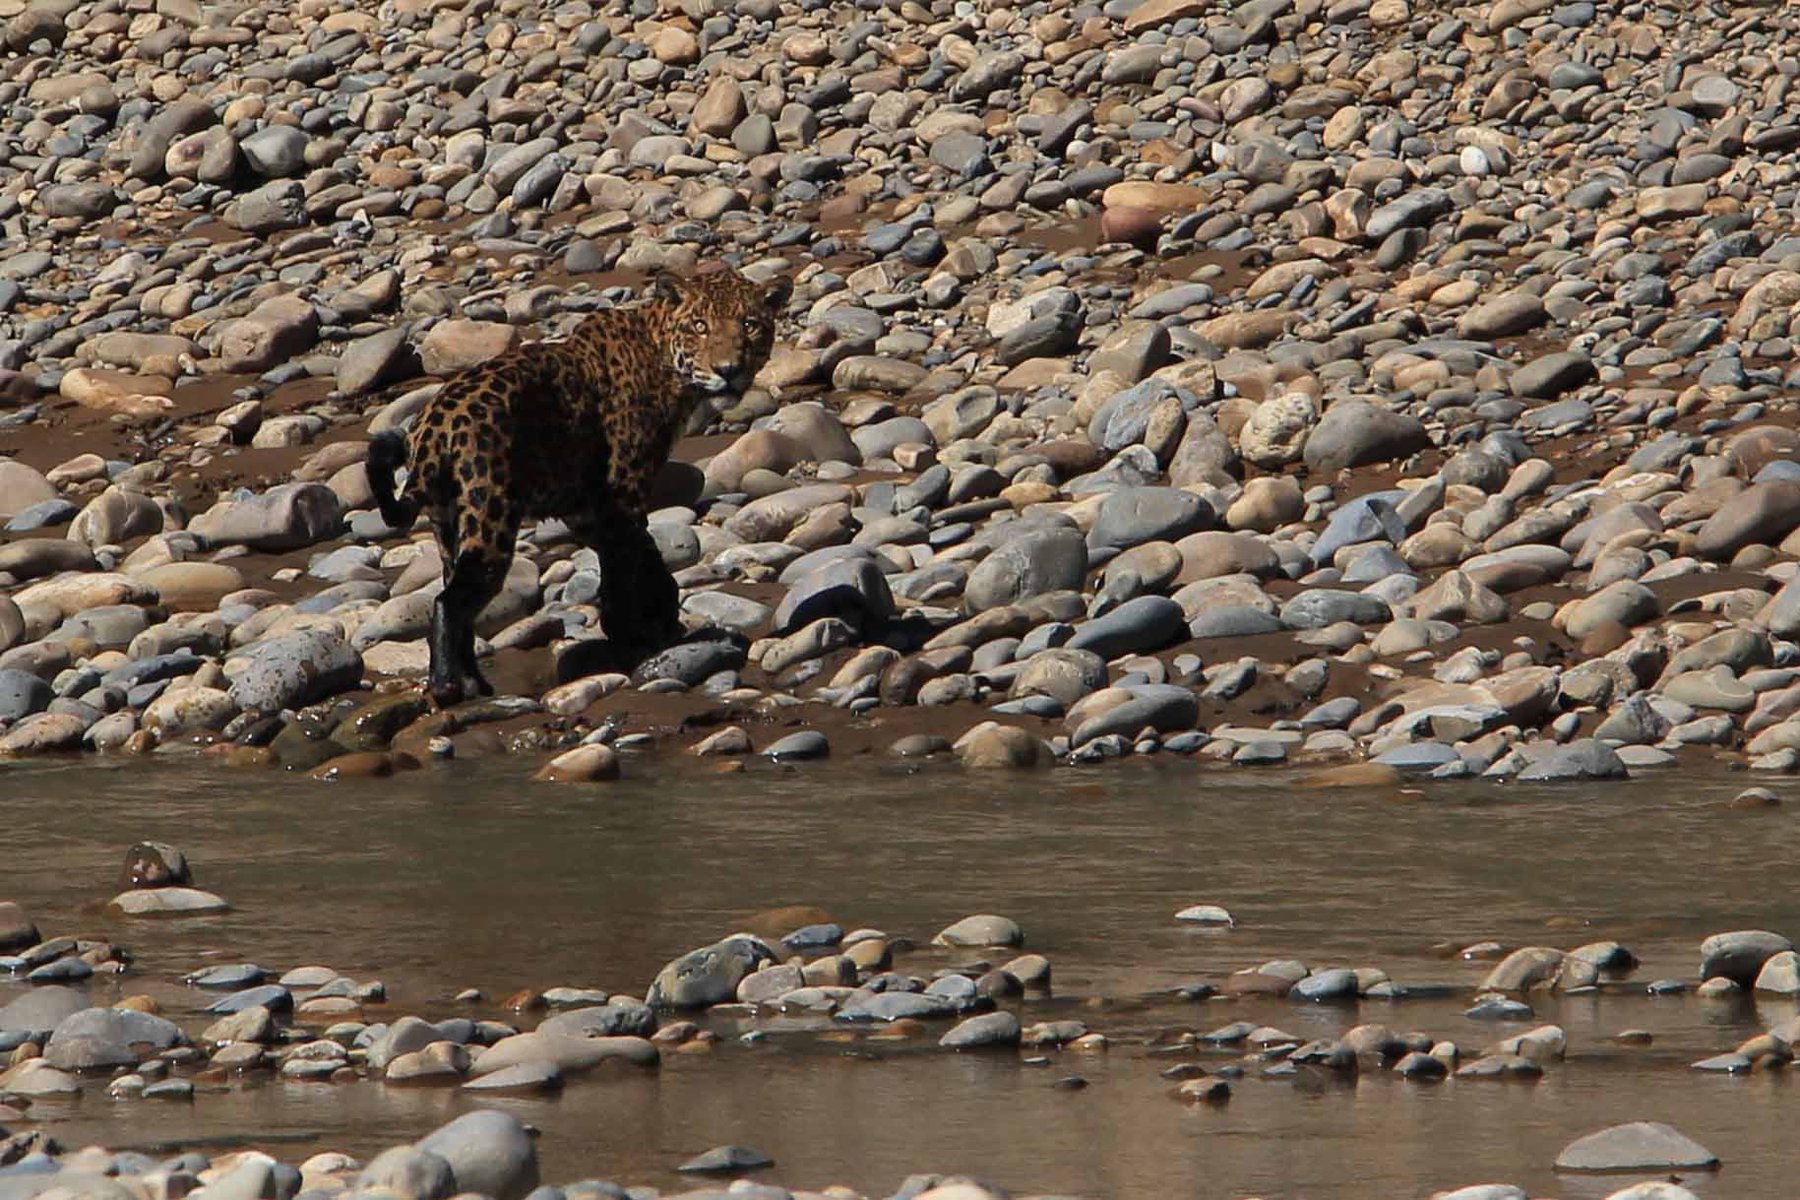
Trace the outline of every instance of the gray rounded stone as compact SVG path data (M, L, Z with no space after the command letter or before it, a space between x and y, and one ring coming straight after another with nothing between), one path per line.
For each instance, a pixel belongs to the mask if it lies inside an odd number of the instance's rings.
M1002 542L973 569L965 586L964 611L973 614L1050 592L1080 589L1088 566L1087 545L1081 533L1072 526L1027 526Z
M478 1193L499 1200L520 1200L538 1185L538 1164L535 1145L524 1125L513 1114L492 1110L480 1110L462 1115L416 1142L416 1148L438 1155L450 1165L457 1191Z
M1718 1158L1704 1147L1667 1124L1641 1121L1611 1127L1584 1136L1566 1146L1558 1156L1555 1165L1557 1170L1575 1172L1607 1172L1717 1169L1720 1164Z

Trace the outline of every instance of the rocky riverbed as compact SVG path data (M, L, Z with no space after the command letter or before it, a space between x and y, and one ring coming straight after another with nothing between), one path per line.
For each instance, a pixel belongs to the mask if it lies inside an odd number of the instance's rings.
M191 856L167 845L89 845L11 876L29 905L0 905L1 1187L9 1196L158 1196L164 1178L267 1197L361 1193L429 1200L468 1191L513 1200L555 1179L563 1191L649 1197L710 1165L749 1195L916 1196L963 1170L987 1177L941 1199L983 1200L1034 1177L1054 1184L1012 1194L1136 1195L1178 1186L1184 1162L1207 1163L1227 1196L1362 1195L1371 1179L1400 1194L1482 1200L1759 1194L1783 1169L1763 1135L1778 1132L1795 1038L1795 950L1779 932L1705 924L1747 905L1737 881L1667 912L1627 886L1645 870L1686 893L1707 876L1671 850L1685 822L1765 820L1722 807L1723 778L1636 802L1594 800L1565 824L1576 841L1604 828L1622 852L1543 853L1531 831L1562 805L1557 788L1524 784L1483 817L1494 878L1472 868L1455 893L1424 877L1377 881L1350 841L1379 827L1390 847L1421 846L1468 814L1423 804L1402 815L1366 789L1339 794L1332 816L1270 811L1260 832L1220 836L1200 893L1181 855L1092 868L1082 901L1005 847L1004 823L954 836L972 817L969 801L917 805L909 820L952 854L907 855L908 873L891 879L877 854L864 881L815 878L857 833L822 828L815 854L726 883L720 870L767 820L817 811L813 793L758 812L753 794L716 797L743 815L712 833L656 800L667 788L621 783L604 829L569 828L555 801L458 796L457 782L497 766L466 763L440 789L349 780L338 793L372 803L308 818L323 840L381 846L448 802L482 809L472 828L453 823L401 879L387 854L337 853L297 889L266 858L312 785L296 778L266 808L228 815ZM188 799L172 777L145 797L143 766L90 787L86 816L52 814L60 786L92 771L25 769L45 840L178 814ZM1119 846L1141 842L1145 825L1182 827L1177 802L1121 767L1111 805ZM536 866L531 876L466 868L499 819ZM1028 837L1048 863L1096 837L1067 804ZM1304 825L1318 831L1319 853L1296 843L1280 887L1243 850ZM644 836L673 819L689 827L648 888L629 879ZM152 920L127 898L216 887L211 910ZM1200 819L1237 825L1271 799L1200 787ZM514 915L527 897L568 912L550 949ZM871 801L917 791L916 775L865 779ZM978 893L1012 897L1003 911L960 913L957 901ZM463 901L421 907L415 890L448 885ZM1022 788L981 806L1011 812L1038 803ZM1441 1184L1470 1176L1518 1180L1460 1193ZM1544 887L1502 883L1520 864L1534 861ZM832 904L738 907L784 893ZM1282 1138L1318 1138L1319 1154L1294 1157ZM213 773L190 762L170 768L204 788ZM475 1161L510 1163L500 1174L463 1173ZM1069 1141L1084 1126L1107 1133L1087 1148ZM994 856L977 887L963 865Z
M1109 3L425 0L244 4L181 0L0 0L0 737L8 884L65 872L5 913L0 1200L289 1200L351 1191L401 1199L648 1196L694 1156L741 1178L703 1194L786 1196L778 1186L979 1200L1006 1186L905 1173L951 1152L1016 1174L1096 1139L1087 1118L1031 1105L1138 1087L1149 1157L1249 1107L1262 1145L1296 1146L1335 1119L1269 1098L1352 1088L1429 1125L1433 1153L1368 1166L1391 1187L1466 1178L1447 1149L1496 1129L1557 1144L1516 1167L1534 1194L1607 1195L1583 1170L1633 1172L1621 1197L1679 1200L1759 1169L1733 1092L1664 1123L1581 1078L1652 1046L1628 1095L1778 1079L1793 1053L1798 973L1784 898L1734 889L1746 844L1781 844L1781 790L1709 783L1701 812L1656 767L1800 769L1800 363L1800 125L1792 114L1800 9L1771 3L1113 0ZM553 521L530 527L481 632L499 697L433 713L416 689L440 564L427 535L382 524L363 467L370 434L404 425L447 373L631 298L647 273L724 260L796 283L779 350L751 392L697 418L665 474L651 531L681 586L686 642L618 671L597 615L598 562ZM844 876L842 904L750 928L747 905L717 904L626 970L617 954L484 989L442 973L385 984L406 914L388 909L378 952L326 969L347 915L307 885L408 796L413 830L449 822L483 833L429 860L413 921L499 874L547 879L557 837L500 871L456 875L528 835L491 815L533 804L571 845L598 819L555 806L607 798L606 825L688 796L750 804L809 798L706 866L748 892L773 860L802 862L794 902ZM538 1163L623 1120L612 1110L534 1141L523 1124L589 1095L651 1101L691 1066L707 1091L818 1104L819 1071L754 1058L789 1041L857 1062L916 1060L907 1106L956 1116L903 1165L883 1137L881 1190L847 1158L698 1134L675 1155L648 1127L610 1141L634 1191ZM1129 987L1040 938L1033 910L1169 848L1176 828L1188 877L1156 902L1226 940L1140 969L1156 983ZM102 777L121 759L161 805L210 798L159 834L176 845L250 807L238 862L312 852L236 889L156 848L108 885L152 805L136 804L102 874L66 874L97 835ZM1248 795L1272 767L1284 793L1386 815L1317 843L1329 820L1234 809L1230 830L1172 809L1107 842L1126 802L1058 766L1097 762L1173 804L1218 778ZM1489 906L1410 937L1408 960L1329 943L1334 905L1436 889ZM1086 813L1054 871L1008 875L966 856L968 811L1041 834L1047 797ZM1305 934L1286 939L1205 880L1220 845L1317 905ZM1559 890L1575 896L1627 845L1683 882L1614 873L1598 919L1571 919L1544 898L1505 935L1481 930L1555 861ZM259 1119L312 1088L377 1130L289 1157ZM939 844L844 805L875 774L909 816L923 787L967 798ZM1540 784L1628 779L1684 821L1636 838L1596 789ZM881 882L861 866L893 845L915 894L904 924L862 914ZM664 828L610 867L641 895L683 852ZM449 928L437 948L523 911L531 937L567 938L533 894ZM218 1101L256 1153L195 1151L192 1128ZM995 1111L1032 1111L1061 1139L973 1138ZM149 1148L82 1149L58 1125L103 1145L173 1109ZM1503 861L1488 853L1509 803L1534 824ZM87 752L93 784L70 784L42 760ZM1294 1163L1247 1179L1244 1194L1292 1190ZM1551 1129L1507 1095L1562 1097ZM1685 1013L1673 1051L1653 1018ZM523 789L532 776L607 788ZM255 801L279 793L299 827Z
M210 746L230 761L344 775L392 773L434 754L561 751L549 777L603 780L641 738L715 755L942 754L1009 767L1165 753L1240 765L1345 760L1376 776L1614 779L1700 754L1785 773L1798 765L1800 447L1790 397L1800 246L1788 227L1800 187L1787 46L1800 16L1784 5L1258 0L1235 6L1168 0L1087 5L678 3L247 5L6 0L0 111L0 452L0 756ZM608 670L595 560L552 521L531 528L482 629L503 698L429 714L415 692L439 562L427 535L382 526L362 466L369 432L404 424L443 374L628 297L645 272L722 258L796 280L796 299L761 387L699 421L668 471L652 531L679 581L690 641L625 673Z

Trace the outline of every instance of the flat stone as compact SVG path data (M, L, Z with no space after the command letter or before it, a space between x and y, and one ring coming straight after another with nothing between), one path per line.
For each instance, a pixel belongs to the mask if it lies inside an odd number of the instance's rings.
M110 902L110 906L127 916L194 916L225 912L231 908L225 900L215 894L198 889L183 887L167 887L154 889L135 889L121 893Z
M1521 782L1569 781L1591 779L1621 779L1627 776L1625 765L1612 748L1595 739L1589 738L1551 749L1526 767L1518 776Z
M713 1148L684 1162L677 1168L678 1172L693 1174L732 1174L774 1166L774 1160L767 1155L755 1149L738 1145L725 1145Z
M1024 942L1024 933L1017 923L1005 917L991 914L981 914L963 918L940 931L933 939L934 944L955 947L1021 946Z
M1713 1170L1720 1166L1719 1158L1669 1125L1653 1122L1632 1122L1591 1133L1571 1143L1558 1155L1555 1164L1556 1170L1574 1172L1609 1172L1687 1170Z

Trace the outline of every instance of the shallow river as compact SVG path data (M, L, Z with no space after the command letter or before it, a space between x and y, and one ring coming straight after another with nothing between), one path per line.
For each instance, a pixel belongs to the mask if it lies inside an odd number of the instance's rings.
M762 1176L794 1187L844 1183L884 1196L911 1170L974 1171L1012 1189L1111 1197L1422 1197L1439 1187L1508 1180L1538 1195L1601 1197L1622 1181L1557 1175L1550 1166L1562 1145L1593 1128L1631 1119L1668 1120L1718 1154L1725 1169L1688 1182L1706 1197L1782 1195L1792 1174L1800 1084L1781 1073L1718 1078L1686 1069L1794 1012L1792 1002L1715 1002L1629 993L1536 1000L1537 1016L1569 1031L1570 1055L1535 1084L1454 1081L1417 1086L1380 1073L1332 1086L1248 1077L1226 1107L1193 1109L1175 1101L1145 1037L1250 1018L1311 1038L1371 1020L1480 1047L1530 1026L1477 1023L1461 1014L1487 965L1441 956L1434 944L1623 942L1643 960L1632 981L1694 976L1700 939L1728 928L1800 929L1800 901L1788 864L1798 811L1729 812L1723 802L1751 781L1743 774L1682 772L1596 789L1426 784L1417 792L1304 789L1296 775L1168 763L1002 777L843 762L719 777L694 762L627 759L628 780L592 789L527 784L525 762L471 760L376 782L326 784L175 759L146 764L8 767L0 776L0 897L20 900L47 932L102 931L137 953L137 975L93 989L98 1000L147 990L192 1031L209 996L180 986L182 974L210 963L253 960L279 970L310 962L385 982L391 1002L370 1016L497 1014L498 999L524 986L588 985L640 995L662 963L775 905L817 905L849 928L871 924L921 943L896 966L920 974L974 957L925 947L934 931L969 912L1004 912L1054 964L1056 999L1027 1004L1025 1019L1076 1016L1114 1040L1106 1054L1055 1053L1050 1067L1023 1066L1018 1054L952 1056L934 1045L821 1037L829 1022L787 1023L758 1045L739 1043L737 1019L714 1018L723 1040L711 1054L667 1054L658 1073L577 1078L557 1097L498 1101L537 1127L547 1182L594 1176L678 1188L675 1164L720 1142L754 1145L777 1160ZM75 1106L38 1105L63 1144L147 1145L243 1135L291 1162L323 1148L362 1154L418 1135L471 1103L453 1091L272 1082L200 1094L192 1107L108 1101L97 1087ZM1379 965L1402 983L1455 985L1453 997L1337 1007L1269 1000L1180 1004L1166 990L1279 957L1323 965ZM183 847L202 885L236 906L226 917L132 923L100 913L128 844L151 837ZM1225 904L1239 921L1229 932L1182 927L1171 916L1193 902ZM1635 1026L1656 1035L1649 1047L1620 1047L1610 1035ZM490 998L472 1011L451 998L468 986ZM1051 1086L1078 1073L1085 1090Z

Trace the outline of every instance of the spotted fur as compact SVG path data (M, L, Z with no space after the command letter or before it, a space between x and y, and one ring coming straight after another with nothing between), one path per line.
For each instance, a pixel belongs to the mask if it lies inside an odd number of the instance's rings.
M431 625L429 690L440 706L492 692L474 660L474 622L504 582L520 523L529 518L560 517L599 554L602 573L600 604L604 633L634 661L679 637L678 590L645 526L650 487L694 407L707 395L742 394L769 357L776 320L792 291L785 278L762 286L729 269L684 279L661 275L643 303L593 313L565 341L525 345L448 378L404 436L392 430L372 440L368 474L385 522L408 530L421 510L428 514L444 557L446 585L435 603ZM396 471L408 466L405 486L395 492Z

